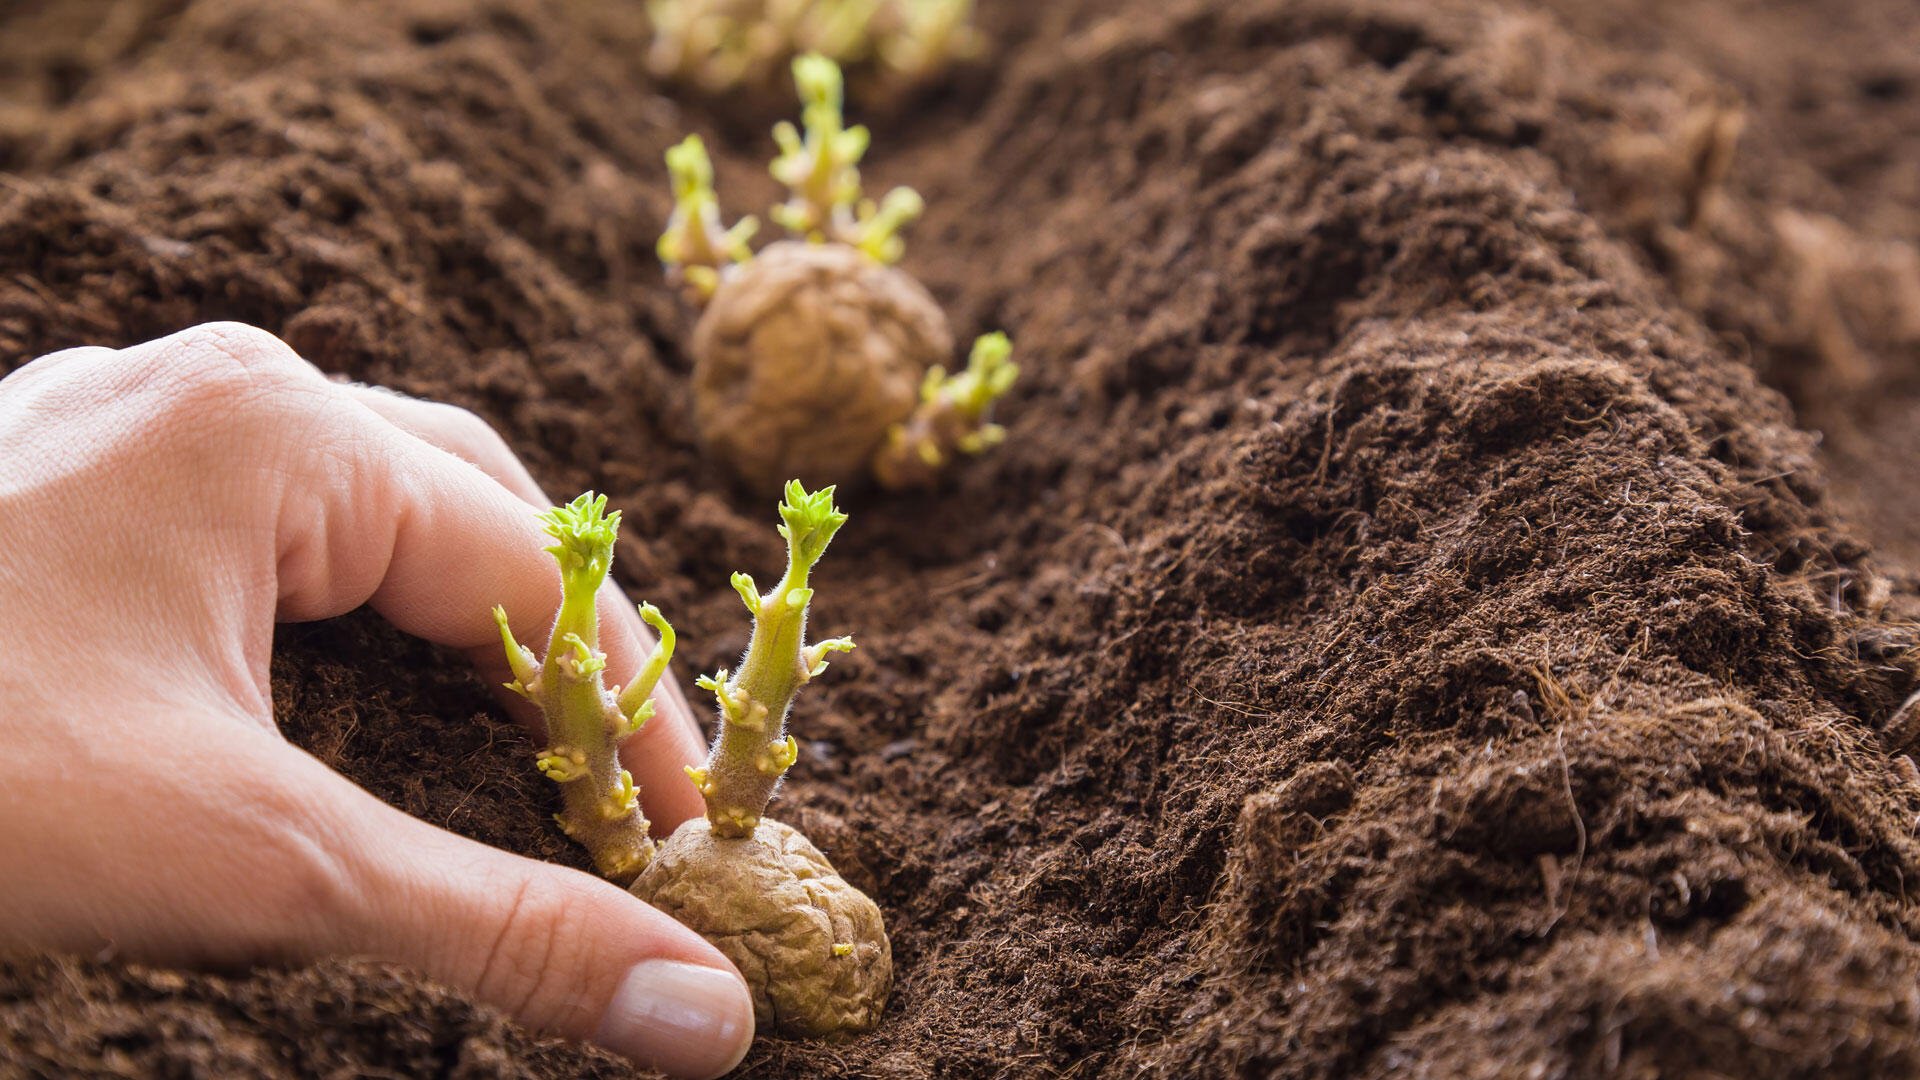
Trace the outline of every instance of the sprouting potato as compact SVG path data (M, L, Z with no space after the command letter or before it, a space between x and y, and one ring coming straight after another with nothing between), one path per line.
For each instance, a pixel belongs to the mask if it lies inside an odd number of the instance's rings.
M807 54L793 63L803 107L803 130L783 121L773 132L781 152L770 168L791 194L770 216L793 236L753 256L746 244L758 224L751 216L729 228L722 224L705 147L692 135L667 154L677 203L657 248L670 273L705 310L692 335L694 414L704 449L754 490L770 490L795 475L810 484L849 483L869 474L888 488L931 486L959 454L977 454L1001 441L1004 431L987 419L993 403L1009 389L1019 369L1008 361L1005 335L985 335L994 364L991 379L970 368L948 379L943 366L955 344L944 315L924 287L893 265L905 252L900 230L924 209L917 193L897 187L877 203L863 197L858 167L871 139L865 126L844 126L842 74L831 59Z
M660 645L625 689L604 686L605 655L598 649L596 595L610 568L620 515L606 512L606 498L588 493L544 516L563 578L563 600L544 661L513 639L503 609L493 610L515 679L507 686L540 706L551 742L535 765L562 787L564 808L556 817L568 835L588 849L600 871L707 938L740 969L753 996L757 1021L765 1030L832 1040L868 1030L879 1021L892 983L891 952L878 906L840 877L824 854L793 827L762 816L785 774L799 754L785 723L796 691L828 668L828 655L854 649L850 637L805 643L811 571L847 517L834 505L832 486L810 493L797 479L786 484L778 530L789 546L787 570L772 590L761 595L750 576L737 572L730 580L755 621L739 670L702 677L697 684L715 694L722 724L705 765L687 772L706 805L706 816L684 823L656 848L631 775L618 765L617 743L637 731L653 712L650 695L665 671L676 642L673 629L652 605L642 605L642 617L660 634Z
M952 353L952 338L943 314L928 292L909 276L845 245L788 241L770 246L721 283L692 336L694 415L706 449L756 490L773 490L790 475L812 484L848 481L862 475L894 427L914 413L925 373Z
M705 937L743 972L752 991L757 1025L791 1035L832 1039L872 1029L880 1017L892 984L891 952L878 907L870 898L844 881L821 852L805 836L784 823L762 817L750 837L719 837L704 818L686 823L668 839L632 889L636 894Z
M956 62L977 58L985 52L985 39L972 25L974 0L649 0L646 7L652 32L647 64L658 77L715 91L769 85L781 65L797 54L819 52L839 62L861 65L883 87L896 91L926 82Z

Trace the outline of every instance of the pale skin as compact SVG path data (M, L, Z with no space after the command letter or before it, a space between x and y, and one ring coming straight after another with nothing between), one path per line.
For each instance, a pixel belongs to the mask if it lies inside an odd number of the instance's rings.
M368 604L403 631L468 652L489 683L507 679L491 607L504 604L523 639L539 639L559 605L560 587L537 514L551 503L495 432L466 411L329 380L268 333L235 324L209 324L124 350L79 348L40 358L0 381L0 727L0 950L50 949L206 968L351 956L398 962L498 1007L531 1028L594 1041L675 1076L715 1077L739 1062L753 1034L751 1001L735 969L699 937L616 886L584 873L515 856L450 834L390 807L283 739L273 722L268 667L274 623L328 618ZM698 726L670 675L656 692L657 714L621 749L659 836L705 810L682 770L706 756ZM609 674L627 675L643 663L652 640L631 603L610 583L599 604ZM506 705L528 724L539 721L516 700Z

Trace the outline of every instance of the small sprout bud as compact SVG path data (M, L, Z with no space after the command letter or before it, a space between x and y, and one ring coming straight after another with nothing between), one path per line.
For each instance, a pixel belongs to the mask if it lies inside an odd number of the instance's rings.
M615 731L615 737L621 739L636 734L655 713L655 705L652 700L642 701L639 708L625 718L625 722Z
M759 593L752 577L744 572L737 572L730 578L733 588L741 597L750 615L757 618L759 614L761 603Z
M604 655L586 644L577 634L568 634L562 643L572 651L572 655L561 654L559 664L564 675L577 681L587 680L605 669L606 660Z
M557 782L568 782L586 775L586 755L580 750L562 747L556 747L537 757L536 766L545 776Z
M721 669L712 676L700 676L696 678L696 686L713 693L724 717L734 723L750 722L752 701L741 691L731 685L728 669Z
M700 265L687 265L679 268L681 277L696 297L702 300L708 299L717 292L721 281L720 273L711 267ZM670 270L674 264L669 264Z
M711 786L708 776L708 771L703 767L685 766L684 770L693 784L696 790L704 796L709 792Z
M678 274L701 300L711 297L721 281L722 272L752 258L748 242L759 226L752 216L744 219L731 228L722 228L711 163L700 136L691 135L667 151L666 159L672 183L675 206L657 246L657 254L672 273Z
M904 240L898 235L900 229L920 216L925 207L923 199L912 188L901 187L891 190L877 207L870 201L862 202L854 224L845 240L878 261L889 265L898 262L905 250Z
M815 52L836 60L876 69L882 88L896 90L929 81L952 63L977 58L985 52L982 36L970 26L973 0L652 0L645 6L653 33L647 63L656 76L695 85L710 92L728 91L745 83L756 87L771 84L779 66L798 53Z
M649 67L659 76L697 82L711 89L724 89L738 81L749 68L749 58L741 40L740 25L717 0L650 0L646 10L654 33L648 55Z
M529 687L537 683L539 666L532 652L519 644L514 638L509 627L508 618L503 607L496 605L492 610L493 617L500 632L510 668L515 678L505 686L524 697L529 696Z
M878 54L898 81L910 84L925 81L952 61L973 59L985 53L984 37L970 25L974 5L972 0L899 0L901 23L898 33L878 43Z
M758 732L765 732L770 712L765 704L751 698L745 698L745 704L737 721L741 729Z
M635 811L637 801L637 791L629 771L621 768L613 791L605 801L603 808L603 818L611 820Z
M981 454L1004 441L1007 430L999 424L987 423L977 431L962 435L958 445L962 452L971 455Z
M809 0L794 25L793 42L803 51L818 52L838 60L845 60L864 56L871 51L869 30L887 0Z
M942 367L930 368L921 389L921 403L908 419L890 429L886 444L874 461L875 474L883 486L895 489L930 485L954 453L979 454L1004 440L1005 430L987 420L993 404L1007 393L1018 377L1020 367L1010 360L1011 342L1004 333L995 332L976 339L966 370L949 377Z
M829 666L825 658L828 654L836 652L851 652L856 646L849 636L822 641L802 651L802 663L808 678L818 677Z
M797 759L798 749L793 736L788 735L784 740L768 744L764 753L756 760L755 765L763 775L779 778Z
M651 604L641 608L642 617L660 633L660 641L639 674L618 695L603 684L607 658L598 648L597 594L610 569L620 518L619 511L607 512L605 497L588 493L541 516L554 545L545 549L557 562L562 577L562 601L543 662L513 639L504 609L495 607L494 616L515 681L509 684L541 709L554 744L535 759L537 769L561 785L564 809L555 817L567 835L589 849L600 872L619 882L631 881L655 851L632 778L617 762L617 743L638 728L654 710L650 697L669 662L675 639L671 628Z
M790 592L805 588L805 569L816 563L848 517L833 504L833 485L809 494L799 480L790 480L785 487L784 498L778 509L782 522L775 530L788 543L790 581L794 572L801 574L796 583L782 591Z

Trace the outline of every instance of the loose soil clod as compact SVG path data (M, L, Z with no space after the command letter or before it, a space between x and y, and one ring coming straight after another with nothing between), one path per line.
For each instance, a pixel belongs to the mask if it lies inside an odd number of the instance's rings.
M888 913L897 985L881 1027L848 1045L761 1040L747 1065L760 1076L1902 1075L1920 1072L1920 793L1881 735L1916 683L1920 387L1898 285L1920 231L1920 12L1889 0L1799 6L1463 0L1066 0L980 6L998 57L890 126L875 186L910 178L929 206L905 261L967 336L1006 327L1025 368L1006 443L936 496L864 497L819 581L823 622L858 625L867 646L795 716L808 781L775 805ZM626 1L420 0L358 6L237 0L30 3L0 21L0 365L73 344L125 344L217 316L259 323L329 370L472 406L497 423L551 491L606 490L628 518L615 573L676 617L689 672L730 662L746 642L724 574L779 558L755 505L732 502L690 419L688 321L651 251L669 210L659 160L689 126L703 132L730 200L770 205L760 115L660 96ZM0 964L0 1072L625 1076L604 1054L536 1039L440 989L364 964L220 975L155 972L99 957ZM523 764L531 747L458 664L358 617L282 633L274 685L287 734L395 804L466 834L579 866ZM1744 123L1728 163L1700 114L1738 102ZM1638 134L1674 141L1674 155L1618 155ZM1865 358L1854 376L1833 378L1831 340Z

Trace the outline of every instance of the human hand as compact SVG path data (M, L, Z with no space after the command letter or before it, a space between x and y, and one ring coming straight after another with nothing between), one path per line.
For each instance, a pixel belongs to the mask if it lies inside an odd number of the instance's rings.
M595 1041L675 1076L717 1076L741 1060L754 1031L748 991L726 958L694 934L607 881L459 838L389 807L283 739L273 724L268 666L275 620L325 619L368 603L402 630L468 651L491 680L506 678L491 606L525 617L557 610L561 593L536 513L549 503L497 435L466 411L329 381L270 334L237 324L209 324L126 350L79 348L41 358L0 381L0 657L0 949L113 950L140 960L200 967L355 955L403 963L501 1008L531 1027ZM680 770L705 756L697 725L670 677L656 694L659 714L621 749L663 834L704 809ZM610 671L636 670L651 644L634 608L609 583L600 611ZM544 625L515 627L534 640Z

